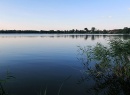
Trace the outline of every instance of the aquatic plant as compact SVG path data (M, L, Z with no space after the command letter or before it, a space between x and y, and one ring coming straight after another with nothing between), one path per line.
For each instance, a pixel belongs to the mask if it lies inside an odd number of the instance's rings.
M57 95L60 95L61 90L65 82L71 78L71 76L68 76L61 84L58 90L58 91ZM47 86L43 93L42 92L41 90L39 95L47 95Z
M86 76L85 78L93 81L93 86L89 87L89 89L87 89L87 92L96 95L94 94L99 95L101 94L106 95L130 95L130 49L130 40L112 39L108 44L108 46L105 46L100 43L97 43L97 45L93 47L92 46L84 47L85 48L80 47L80 52L82 52L83 56L83 62L82 60L84 67ZM85 82L85 79L84 80Z
M1 79L0 80L0 95L8 95L7 92L7 90L6 92L3 86L3 83L5 83L9 81L11 79L16 77L12 76L7 70L7 73L5 77Z

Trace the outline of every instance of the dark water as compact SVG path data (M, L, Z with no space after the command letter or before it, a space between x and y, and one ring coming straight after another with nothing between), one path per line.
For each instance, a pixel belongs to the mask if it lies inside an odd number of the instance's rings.
M67 35L63 34L59 35L55 34L54 35L46 34L38 35L40 34L8 34L10 35L1 34L0 37L0 78L3 78L6 74L7 70L12 76L16 77L14 79L10 79L8 82L3 84L5 90L11 95L40 95L41 92L47 92L47 95L58 95L58 90L59 90L61 86L60 94L59 95L86 95L86 86L84 83L80 84L77 84L83 73L83 67L82 63L78 59L79 56L78 51L78 46L88 46L88 45L92 46L96 45L97 41L103 44L107 44L108 40L116 37L120 37L122 39L130 39L130 35L77 35L69 34Z

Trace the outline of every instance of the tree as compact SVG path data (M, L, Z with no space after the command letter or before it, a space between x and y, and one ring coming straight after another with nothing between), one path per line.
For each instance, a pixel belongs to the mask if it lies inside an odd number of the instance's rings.
M97 28L93 27L91 29L92 34L94 31L95 33L95 29Z
M130 28L126 27L124 27L123 32L124 33L128 34L129 32L130 34Z
M83 54L87 60L85 59L84 63L85 71L86 74L88 79L90 79L94 81L94 85L87 90L88 92L92 94L93 93L99 95L99 94L108 95L130 95L130 49L129 51L130 44L130 40L124 41L120 39L113 39L115 40L110 40L109 45L108 47L105 46L99 43L94 47L88 46L90 47L80 48L80 49ZM93 62L94 66L91 65Z
M84 29L87 33L89 31L88 28L84 28Z
M104 34L108 33L107 30L104 29L103 32Z

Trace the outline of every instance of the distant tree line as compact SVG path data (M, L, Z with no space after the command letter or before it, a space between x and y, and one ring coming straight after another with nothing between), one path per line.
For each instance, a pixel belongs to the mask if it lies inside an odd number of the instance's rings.
M84 34L130 34L130 28L126 27L125 27L122 29L107 30L99 30L94 27L92 27L90 31L88 28L84 28L84 30L79 30L75 29L69 30L55 30L57 31L53 30L47 30L49 31L45 30L39 30L41 31L33 30L0 30L0 33L35 33L48 34L52 34L50 33L55 34L53 33L70 34L68 33L73 34L71 33L76 34L81 34L79 33Z

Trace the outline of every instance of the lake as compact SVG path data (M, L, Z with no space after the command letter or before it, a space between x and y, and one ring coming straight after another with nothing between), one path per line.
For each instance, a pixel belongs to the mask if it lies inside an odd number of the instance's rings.
M79 58L79 48L78 46L84 47L85 46L95 46L97 42L99 42L107 46L107 42L111 39L116 37L120 37L122 39L130 39L130 35L99 35L71 34L0 34L0 77L1 79L5 77L7 72L9 72L11 76L14 76L15 78L10 79L5 83L3 83L3 86L6 92L10 95L41 95L40 93L44 93L42 95L44 95L45 90L47 94L48 95L58 95L58 91L60 90L60 91L59 95L86 95L86 86L90 86L84 83L80 84L78 84L78 82L81 78L83 74L83 66L81 62L78 58Z

